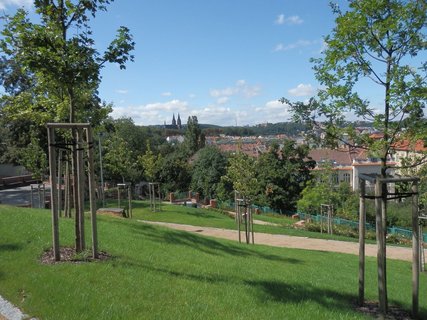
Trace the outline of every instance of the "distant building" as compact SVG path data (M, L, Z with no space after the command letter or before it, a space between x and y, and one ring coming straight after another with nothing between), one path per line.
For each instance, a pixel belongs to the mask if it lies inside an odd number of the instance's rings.
M166 120L164 123L164 129L170 129L181 130L182 128L182 124L180 116L180 115L178 112L177 119L175 118L175 114L173 114L172 120L170 125L166 124Z
M331 164L333 173L332 179L337 184L342 182L346 182L350 184L353 190L358 190L359 186L359 181L358 179L360 174L381 174L381 163L378 159L368 158L366 150L358 148L350 148L330 149L320 148L318 149L312 149L309 154L309 157L316 161L317 167L313 170L321 170L321 165L326 162ZM388 171L391 175L393 173L395 164L390 157L387 164L391 166ZM367 187L371 187L368 182Z

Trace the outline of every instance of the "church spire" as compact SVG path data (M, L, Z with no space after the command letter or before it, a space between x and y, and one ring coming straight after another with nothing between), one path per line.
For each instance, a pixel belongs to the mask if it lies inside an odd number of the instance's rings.
M182 127L180 115L178 112L177 123L178 130L179 129L183 128Z
M176 126L177 124L175 119L175 115L173 114L172 122L172 126Z

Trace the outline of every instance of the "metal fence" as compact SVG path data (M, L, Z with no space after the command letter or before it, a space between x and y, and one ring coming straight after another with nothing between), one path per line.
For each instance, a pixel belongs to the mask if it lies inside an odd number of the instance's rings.
M397 227L390 227L386 229L388 234L393 234L405 237L405 238L412 239L412 230L405 229ZM339 225L343 225L348 226L357 230L359 226L359 222L354 221L341 218L333 218L333 224ZM301 219L305 219L309 216L312 221L318 222L327 220L327 216L315 215L311 215L300 212L296 213L299 215ZM366 223L366 230L370 230L375 231L375 226L369 223ZM427 233L423 233L423 241L427 243Z
M269 207L252 205L252 207L259 210L263 213L270 213L291 215L294 214L298 214L301 219L305 219L309 216L312 221L320 223L321 221L325 223L328 217L317 214L306 214L302 212L288 212L284 213L282 212L278 212ZM387 229L387 234L393 234L405 237L405 238L412 239L412 231L410 230L397 227L391 227ZM347 226L354 229L358 229L359 225L359 222L337 217L333 219L333 224ZM218 202L218 207L224 210L234 211L234 202L230 201L226 202ZM375 225L369 224L371 223L366 223L366 230L375 231ZM427 233L423 233L423 241L427 243Z

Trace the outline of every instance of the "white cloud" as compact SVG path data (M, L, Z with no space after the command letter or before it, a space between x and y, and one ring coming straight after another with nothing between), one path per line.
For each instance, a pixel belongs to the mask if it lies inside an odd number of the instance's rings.
M298 16L291 16L286 19L288 24L302 24L303 22L303 20Z
M302 40L298 40L297 42L286 45L282 43L277 44L275 48L272 50L275 52L283 51L287 51L303 47L306 47L317 43L317 41Z
M175 99L170 101L162 103L153 103L141 106L147 110L154 110L161 111L159 110L166 111L172 111L176 112L181 111L186 111L188 108L188 104L186 101L182 101Z
M311 84L300 84L296 87L288 90L288 93L293 96L299 97L306 96L311 96L315 93L315 89L313 88Z
M251 98L259 95L261 91L261 87L257 85L248 85L245 80L237 80L235 86L231 87L227 87L223 89L211 89L210 94L212 97L217 98L218 103L221 103L218 101L222 101L226 100L220 98L229 97L233 96L238 95L244 96L246 98Z
M281 15L278 15L275 21L274 20L275 24L281 25L285 24L292 25L296 25L301 24L304 22L300 17L296 15L287 17L283 14L279 14Z
M116 90L116 93L123 94L127 94L128 92L128 90L124 89L120 89Z
M277 100L273 100L265 103L265 105L260 107L255 107L255 111L257 115L257 123L261 123L266 122L275 123L283 121L288 121L290 118L290 113L288 104L283 104Z
M152 103L143 105L135 106L117 107L113 107L112 117L116 119L122 117L129 117L133 119L136 124L141 125L163 124L164 120L167 119L172 118L172 113L183 113L188 112L188 104L186 101L174 100L170 100L172 101Z
M7 7L12 6L24 7L28 8L32 6L33 4L33 0L0 0L0 10L5 10Z
M236 93L236 89L231 87L226 87L228 88L220 89L211 89L210 91L210 95L215 98L217 98L225 96L231 96L235 94Z
M242 87L246 85L246 81L244 80L239 80L236 82L236 86L238 87Z
M223 96L224 97L220 97L217 99L217 103L220 104L224 104L229 101L229 97Z
M170 92L163 92L161 95L165 97L169 97L173 94Z
M192 93L190 93L189 96L190 99L194 99L196 96L196 94Z
M217 124L226 125L234 125L236 120L236 112L231 109L232 108L220 106L211 105L200 108L191 110L191 115L197 116L199 123Z
M279 14L275 21L275 23L281 25L285 23L285 18L284 14L280 14L280 16Z

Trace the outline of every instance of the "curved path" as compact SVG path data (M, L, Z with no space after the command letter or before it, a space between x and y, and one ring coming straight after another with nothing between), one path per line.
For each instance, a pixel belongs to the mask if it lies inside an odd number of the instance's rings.
M255 232L255 244L259 244L273 246L311 250L343 253L359 255L359 244L356 242L351 242L332 240L318 239L303 237L261 233ZM235 230L187 225L173 223L157 222L142 220L137 220L140 222L167 227L174 229L197 233L202 235L225 239L233 240L237 241L239 233ZM407 247L387 246L387 258L397 260L412 261L412 249ZM376 257L377 253L377 245L373 244L366 244L365 251L366 256Z

